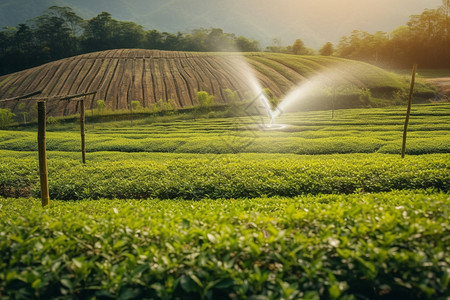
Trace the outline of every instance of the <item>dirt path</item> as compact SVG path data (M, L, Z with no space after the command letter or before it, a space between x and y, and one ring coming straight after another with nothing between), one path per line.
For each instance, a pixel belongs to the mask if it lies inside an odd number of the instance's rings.
M437 86L440 90L442 94L446 96L450 99L450 77L444 77L440 78L433 78L427 79L427 81Z

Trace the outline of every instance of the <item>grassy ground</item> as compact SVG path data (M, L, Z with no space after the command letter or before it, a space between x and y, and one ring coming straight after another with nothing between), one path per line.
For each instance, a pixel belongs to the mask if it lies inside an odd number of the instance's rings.
M449 104L431 105L414 105L409 128L406 159L399 158L405 108L337 110L331 119L331 111L283 114L278 122L290 125L281 130L261 130L259 125L268 119L253 116L225 118L212 118L216 113L194 119L176 115L139 119L132 128L129 121L87 123L87 165L80 164L78 124L50 124L47 139L51 205L46 210L40 207L35 127L0 131L0 299L66 298L70 299L269 299L447 299L449 286L450 218L450 171Z

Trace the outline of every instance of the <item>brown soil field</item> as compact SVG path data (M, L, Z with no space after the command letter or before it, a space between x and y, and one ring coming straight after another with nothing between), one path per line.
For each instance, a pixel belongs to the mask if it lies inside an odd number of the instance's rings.
M441 93L449 99L450 99L450 77L443 77L441 78L435 78L427 79L427 81L438 87Z
M392 90L398 88L400 83L392 74L367 64L330 57L303 56L263 53L207 53L129 49L119 49L86 54L51 62L41 66L0 77L0 99L6 99L35 91L42 90L42 96L46 97L70 95L92 91L97 91L96 97L87 97L86 109L95 109L97 100L103 99L109 110L127 109L132 101L139 101L144 108L160 100L169 101L177 108L191 107L197 104L197 91L206 91L214 96L214 103L227 103L227 99L224 90L229 89L237 92L239 100L250 100L256 95L252 95L247 75L250 68L263 88L268 88L276 97L280 98L301 82L333 67L336 73L345 80L361 88L369 88L374 90L378 88ZM51 101L48 105L48 114L54 116L70 115L79 112L79 101ZM8 108L17 113L19 101L0 102L0 108ZM31 101L24 101L26 110L30 110L35 103ZM375 86L380 80L393 86Z

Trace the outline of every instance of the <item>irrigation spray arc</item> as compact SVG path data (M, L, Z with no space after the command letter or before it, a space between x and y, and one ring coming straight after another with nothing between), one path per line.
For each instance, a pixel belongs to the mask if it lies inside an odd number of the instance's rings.
M299 107L307 101L311 101L311 97L320 93L324 93L328 89L332 95L332 105L331 109L334 110L334 105L336 94L336 88L341 87L348 88L348 84L346 84L346 74L339 69L348 68L344 65L337 66L334 68L317 74L311 78L305 79L305 81L300 83L284 96L275 108L272 108L268 98L252 69L242 56L240 58L240 68L243 72L248 85L254 95L256 95L251 102L258 102L266 113L269 118L269 123L259 126L264 130L273 130L282 129L288 126L287 124L277 124L276 120L283 112L289 112L298 111ZM352 87L360 89L356 85Z

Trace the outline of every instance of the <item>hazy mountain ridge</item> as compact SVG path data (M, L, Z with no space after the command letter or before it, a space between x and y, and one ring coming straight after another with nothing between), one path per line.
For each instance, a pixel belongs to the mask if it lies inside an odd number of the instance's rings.
M258 0L236 0L220 1L192 0L188 1L182 0L129 0L37 0L33 1L25 0L2 0L0 7L0 26L14 26L39 15L51 5L66 6L72 7L82 18L89 19L104 11L111 13L117 20L132 21L141 25L148 29L155 29L175 33L179 31L188 32L193 29L202 27L206 28L219 27L228 32L259 40L263 46L269 44L275 38L280 39L283 44L290 44L297 38L304 40L307 46L317 48L328 41L337 42L341 36L349 34L354 29L373 31L381 30L390 31L406 22L410 14L419 14L425 8L435 8L440 5L441 0L417 0L412 3L406 0L399 1L381 0L371 3L363 3L352 0L345 0L338 4L331 4L326 0L317 0L313 2L303 2L296 0L266 1Z

